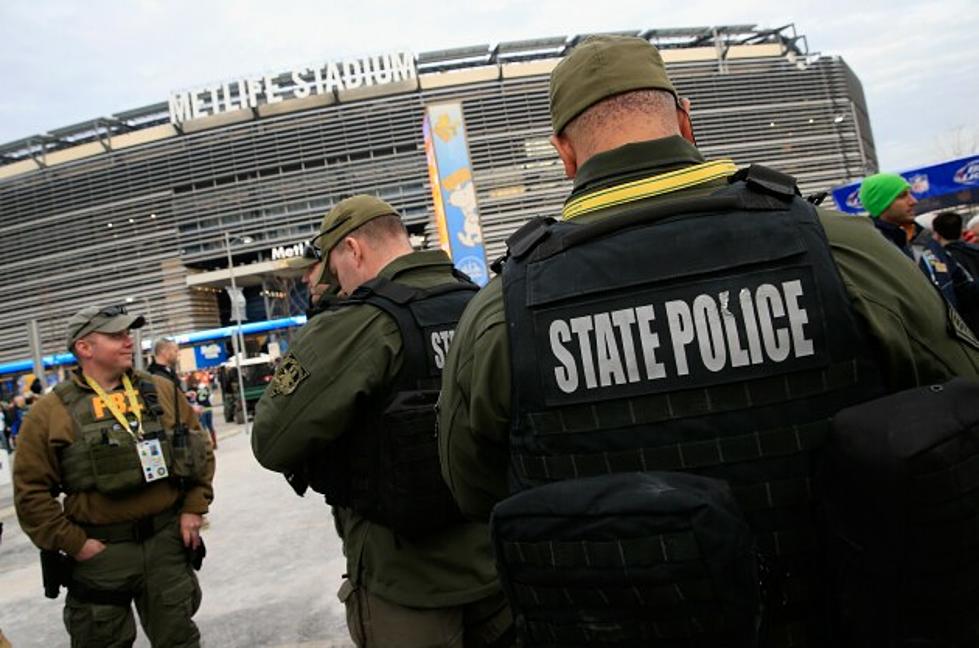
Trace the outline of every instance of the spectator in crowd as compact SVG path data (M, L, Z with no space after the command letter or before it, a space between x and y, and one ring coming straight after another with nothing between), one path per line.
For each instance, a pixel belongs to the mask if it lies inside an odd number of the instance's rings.
M7 424L7 412L8 404L4 401L0 401L0 443L3 449L9 452L11 448L9 440L10 436L10 430Z
M978 215L971 218L966 225L962 237L966 242L973 243L979 243L979 215Z
M29 408L26 398L19 394L14 397L11 410L12 415L11 420L11 428L9 440L11 448L15 450L17 443L17 437L20 431L21 426Z
M960 215L953 211L947 211L937 214L932 223L933 235L935 239L955 261L975 279L979 278L979 246L967 242L962 239L963 234L962 219Z
M194 390L188 392L188 397L198 414L199 420L202 428L210 434L213 449L217 449L217 440L216 433L213 422L213 415L211 399L211 391L209 381L209 376L205 373L195 386Z
M951 306L960 311L960 299L971 303L979 287L971 279L947 253L941 245L924 233L914 222L916 200L912 194L909 183L900 175L891 173L880 173L864 179L860 189L860 200L869 213L878 231L918 265L921 270L939 290ZM976 332L976 322L970 322L970 327Z
M180 382L176 372L176 367L179 354L179 349L177 344L172 340L168 338L160 338L155 343L153 349L154 358L147 368L149 373L166 378L179 386Z

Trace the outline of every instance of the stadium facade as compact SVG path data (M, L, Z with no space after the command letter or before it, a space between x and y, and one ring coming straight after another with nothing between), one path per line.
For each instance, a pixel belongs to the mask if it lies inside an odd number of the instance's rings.
M549 144L548 75L562 56L586 36L574 35L414 54L402 52L303 66L292 70L175 92L165 102L62 128L0 146L0 229L4 243L0 270L0 363L28 357L27 321L39 320L44 354L64 351L63 322L83 305L130 302L152 320L151 334L188 331L228 324L230 300L220 288L227 280L226 231L250 320L300 313L302 301L284 261L314 231L323 214L340 199L359 192L375 193L399 208L421 245L439 246L435 215L442 207L431 186L445 180L432 165L423 125L428 107L447 103L462 107L470 176L487 258L499 256L506 236L531 216L557 214L571 186ZM764 163L797 176L803 192L821 191L877 170L874 143L860 81L841 58L810 53L805 39L790 25L775 29L736 26L623 32L644 37L659 47L680 93L691 99L698 145L708 158L731 157L737 164Z

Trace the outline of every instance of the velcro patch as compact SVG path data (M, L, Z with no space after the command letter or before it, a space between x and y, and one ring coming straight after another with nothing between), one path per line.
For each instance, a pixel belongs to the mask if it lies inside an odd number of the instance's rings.
M979 351L979 341L954 307L946 302L949 332L957 339L967 344L973 348Z
M269 388L273 396L292 394L303 380L309 377L309 373L300 363L297 358L291 355L287 355L277 369Z

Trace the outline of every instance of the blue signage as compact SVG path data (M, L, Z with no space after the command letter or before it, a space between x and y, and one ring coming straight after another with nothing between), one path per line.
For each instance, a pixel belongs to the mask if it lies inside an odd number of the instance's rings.
M979 156L974 155L930 166L899 172L911 186L911 192L921 204L916 211L920 212L955 205L979 202ZM832 189L832 196L839 210L851 214L859 214L865 211L859 199L860 181Z
M194 351L196 366L198 369L221 365L227 358L227 354L225 346L223 342L212 341L201 345L195 346Z

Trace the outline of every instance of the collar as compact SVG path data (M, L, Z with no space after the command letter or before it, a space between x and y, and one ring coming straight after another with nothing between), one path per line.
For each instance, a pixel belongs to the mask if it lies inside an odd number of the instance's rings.
M681 136L675 136L627 144L617 148L597 154L590 158L579 168L575 178L572 196L647 176L676 170L702 163L706 160L693 145Z
M76 385L84 390L94 392L85 379L82 369L79 367L70 373L70 378ZM128 370L124 373L128 375L134 386L138 386L138 379L133 370ZM114 391L122 387L121 376L120 376L118 386L109 391Z
M393 280L401 274L413 271L421 268L440 267L445 266L452 267L452 262L446 253L442 249L432 250L414 251L396 258L378 272L378 277Z

